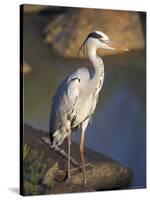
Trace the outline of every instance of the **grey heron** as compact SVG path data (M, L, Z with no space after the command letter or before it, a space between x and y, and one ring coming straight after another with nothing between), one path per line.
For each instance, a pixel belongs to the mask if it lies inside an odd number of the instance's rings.
M96 52L98 48L114 50L118 48L126 52L128 49L117 44L110 39L107 35L102 32L98 31L93 31L95 32L90 33L82 44L80 50L83 46L86 48L87 56L91 64L89 68L81 68L77 69L74 73L70 75L61 83L56 92L53 98L51 109L51 112L49 126L50 128L49 133L51 144L51 148L55 148L63 143L64 139L68 137L68 170L67 168L68 176L68 180L70 180L70 170L71 148L71 133L75 130L81 128L80 153L82 166L83 178L83 184L86 184L85 168L84 159L84 139L85 131L88 125L90 119L95 110L98 99L98 96L103 84L104 78L104 65L101 57L97 56Z

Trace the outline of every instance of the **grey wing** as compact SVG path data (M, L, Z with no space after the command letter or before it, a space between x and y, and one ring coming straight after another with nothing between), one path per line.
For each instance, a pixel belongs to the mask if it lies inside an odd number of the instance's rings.
M51 106L51 110L50 125L49 123L50 129L50 135L53 135L61 126L66 124L67 120L71 114L75 106L77 100L79 96L81 84L81 78L83 82L83 79L87 78L87 75L89 78L88 70L83 68L82 68L78 70L73 74L63 81L61 85L59 87L53 99L52 108Z

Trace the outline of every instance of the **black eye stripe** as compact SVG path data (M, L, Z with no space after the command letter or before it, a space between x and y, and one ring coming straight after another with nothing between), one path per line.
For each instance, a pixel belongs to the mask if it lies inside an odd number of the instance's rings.
M102 38L99 38L99 41L104 42L106 41Z
M103 38L103 36L95 32L93 32L89 34L87 38L88 40L89 37L99 39Z

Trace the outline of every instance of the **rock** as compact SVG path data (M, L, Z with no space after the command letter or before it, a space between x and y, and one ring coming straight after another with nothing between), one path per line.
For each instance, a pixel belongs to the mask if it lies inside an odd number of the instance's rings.
M98 191L101 190L114 189L123 188L127 188L129 184L132 180L132 174L129 170L122 167L115 163L109 162L105 162L107 163L98 164L94 165L92 169L86 171L87 184L91 185L91 187ZM72 181L70 181L74 184L78 184L82 185L82 173L79 173L72 177Z
M40 161L41 165L37 169L36 165L36 170L43 170L40 168L44 165L48 166L45 173L41 179L43 181L39 185L40 187L45 185L47 189L45 189L45 194L49 193L53 194L54 193L81 192L89 191L115 189L128 188L132 180L132 173L130 169L128 169L117 162L108 157L103 154L94 151L87 148L85 148L85 162L92 164L92 167L86 168L87 185L86 188L83 188L82 181L82 174L80 170L76 168L76 170L72 165L71 169L73 173L71 173L71 182L67 184L65 180L67 168L67 160L65 160L58 154L54 150L49 148L40 138L47 136L47 132L36 130L27 125L24 125L24 144L28 144L30 148L29 155L32 151L36 151L43 152ZM79 150L79 145L73 142L72 143L72 155L78 162L80 161ZM67 144L65 140L64 143L61 147L66 151ZM36 153L37 159L39 161L39 153ZM34 189L38 189L36 185L33 189L34 193L35 193ZM35 153L33 158L35 161ZM32 162L31 158L28 162ZM28 188L28 183L25 188ZM28 158L31 156L27 156Z
M62 14L57 17L52 21L49 24L44 31L45 35L45 40L47 44L51 44L53 47L60 55L73 58L73 57L77 57L77 53L82 43L89 33L95 30L100 30L107 34L111 39L120 44L130 49L140 49L144 47L144 37L138 12L118 11L113 10L93 9L84 9L70 8L68 12ZM101 50L101 55L106 55L110 54L119 53L119 51L115 51ZM83 51L79 56L84 57Z
M57 194L70 193L74 193L79 192L77 193L82 192L94 192L95 190L90 186L86 186L84 187L79 184L71 184L66 182L62 182L64 183L61 183L57 185L55 185L57 186L48 191L48 193L53 194Z
M58 170L58 165L56 161L56 164L47 171L44 177L42 182L43 184L48 186L49 187L53 187L53 184L55 179L55 175L59 169Z
M58 163L56 162L54 166L48 169L43 179L42 184L43 184L51 188L54 186L55 180L56 182L60 182L64 181L64 180L66 176L65 172L59 169L58 167Z
M32 69L24 60L23 65L23 70L22 70L24 74L29 74L27 73L31 72Z

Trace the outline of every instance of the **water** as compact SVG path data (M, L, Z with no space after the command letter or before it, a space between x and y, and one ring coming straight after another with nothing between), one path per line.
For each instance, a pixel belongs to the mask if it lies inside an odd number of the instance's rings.
M145 65L145 54L144 50L131 51L125 54L116 55L114 56L104 57L105 69L105 78L103 87L100 93L99 99L96 111L93 117L92 123L88 128L86 132L85 141L86 146L97 151L100 151L118 161L122 164L132 169L134 176L132 187L145 187L146 181L146 140L145 87L146 72ZM26 16L24 24L24 59L32 68L32 72L24 76L24 122L34 127L40 129L48 130L49 115L51 102L52 97L58 85L67 75L75 70L80 66L85 66L89 64L86 60L66 59L59 56L53 51L51 47L43 43L43 35L42 31L48 19L45 16L37 18L30 16ZM79 142L80 138L80 133L73 134L73 140Z

